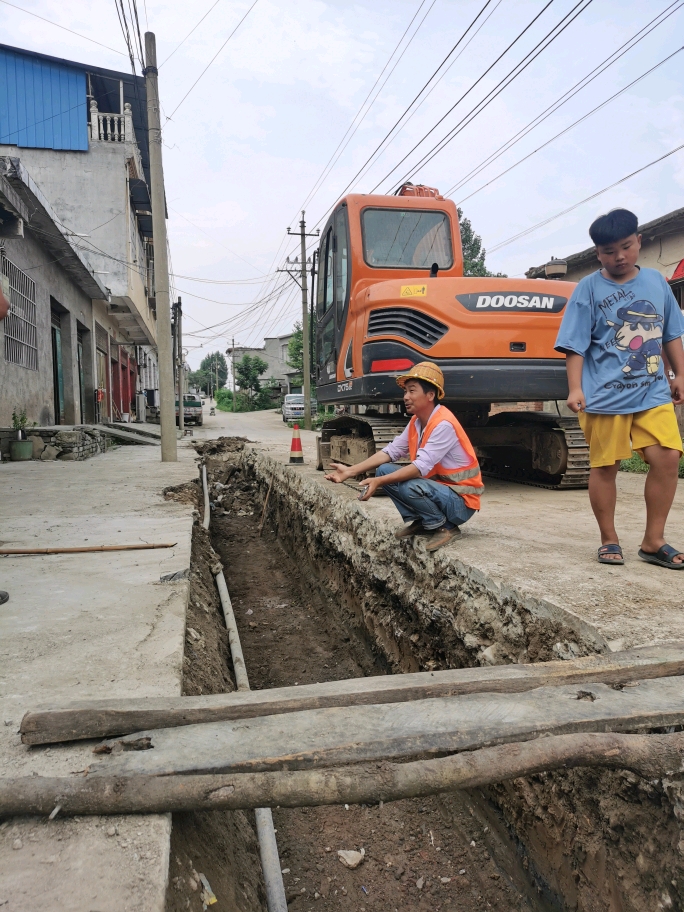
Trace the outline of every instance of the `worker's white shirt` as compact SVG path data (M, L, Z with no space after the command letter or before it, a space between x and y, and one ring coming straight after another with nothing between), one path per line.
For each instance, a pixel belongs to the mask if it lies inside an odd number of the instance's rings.
M447 421L440 421L432 431L425 447L419 446L416 458L413 462L424 478L439 462L446 470L461 468L469 464L470 460L459 440L451 423ZM408 424L403 432L398 436L383 450L390 458L392 462L405 458L409 455L408 430ZM416 418L416 427L420 440L423 430L420 420ZM438 404L432 414L442 407Z

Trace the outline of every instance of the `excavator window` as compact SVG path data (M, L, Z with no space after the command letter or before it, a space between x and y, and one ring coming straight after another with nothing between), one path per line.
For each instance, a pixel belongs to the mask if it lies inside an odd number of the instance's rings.
M333 303L333 230L331 226L326 233L320 248L320 263L318 276L317 297L317 305L319 318L329 310Z
M362 212L362 229L365 262L369 265L378 268L406 268L429 269L437 262L439 269L449 269L453 264L453 250L448 215L444 212L432 211L368 208Z
M347 295L349 262L348 253L347 208L341 208L336 212L334 221L335 237L335 264L334 268L335 280L335 291L337 322L340 326L346 305Z

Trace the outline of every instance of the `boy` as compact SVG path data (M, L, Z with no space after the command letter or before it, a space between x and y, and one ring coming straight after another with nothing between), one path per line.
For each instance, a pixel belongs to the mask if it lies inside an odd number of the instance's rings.
M555 348L565 354L569 388L568 407L577 414L590 449L589 497L600 531L602 544L597 553L600 564L624 564L624 560L614 522L616 499L616 478L621 460L629 458L633 447L650 466L644 487L647 512L646 530L638 554L643 560L669 569L684 570L684 554L666 543L664 535L666 521L676 490L682 443L673 406L684 401L684 318L664 277L656 270L636 266L641 244L637 217L626 209L616 209L596 219L588 229L602 268L579 282L566 308ZM674 371L674 380L667 382L668 366Z
M460 535L460 528L480 507L480 496L484 489L478 461L471 443L456 417L437 401L444 397L444 378L441 369L432 362L422 362L413 366L409 373L397 378L398 385L403 388L406 412L412 416L407 428L381 451L359 464L350 467L331 462L333 471L324 477L337 483L375 469L376 477L359 482L366 489L359 499L366 501L382 486L392 500L405 522L394 534L400 539L421 535L430 537L425 550L433 552ZM412 460L409 465L401 466L393 461L408 457Z

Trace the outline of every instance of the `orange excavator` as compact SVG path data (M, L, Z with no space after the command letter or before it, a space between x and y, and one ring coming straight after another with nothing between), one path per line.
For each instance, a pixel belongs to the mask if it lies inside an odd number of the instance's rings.
M456 414L476 448L485 474L552 488L586 487L588 480L588 449L576 418L541 411L500 410L504 403L529 403L567 398L565 359L553 348L560 321L575 284L558 280L464 277L457 208L434 189L408 184L393 196L351 194L335 205L320 239L315 300L315 377L318 403L336 405L338 416L325 422L319 442L319 468L328 459L350 464L365 458L400 432L407 422L396 377L418 362L431 359L445 374L445 404Z

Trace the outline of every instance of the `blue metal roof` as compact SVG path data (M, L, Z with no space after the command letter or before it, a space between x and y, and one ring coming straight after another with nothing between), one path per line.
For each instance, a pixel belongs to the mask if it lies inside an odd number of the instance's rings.
M88 150L88 124L86 98L86 75L84 70L2 48L0 48L0 143L26 147L62 150Z

